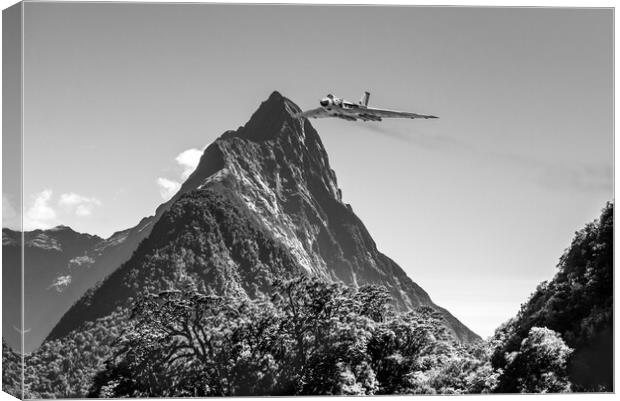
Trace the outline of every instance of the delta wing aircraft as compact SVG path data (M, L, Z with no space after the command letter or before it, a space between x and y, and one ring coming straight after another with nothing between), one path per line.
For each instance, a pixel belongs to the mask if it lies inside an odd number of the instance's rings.
M382 121L383 118L390 118L433 119L438 117L431 115L425 115L413 113L373 108L368 107L370 92L365 92L358 104L334 96L329 94L319 102L321 107L303 112L297 114L297 117L316 118L335 117L351 121L356 121L359 119L363 121Z

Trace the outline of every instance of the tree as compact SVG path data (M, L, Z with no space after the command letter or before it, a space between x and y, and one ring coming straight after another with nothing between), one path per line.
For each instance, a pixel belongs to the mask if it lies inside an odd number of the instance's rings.
M557 273L552 280L540 284L527 302L523 304L517 316L496 331L494 351L491 360L495 369L504 371L502 382L501 391L516 391L517 385L509 383L507 365L513 361L507 359L519 351L523 341L529 334L530 329L534 327L546 327L558 333L568 346L574 349L568 361L568 375L574 391L613 391L613 216L614 204L609 201L603 210L600 217L577 232L570 246L559 260Z
M519 351L512 353L506 357L508 362L505 370L500 377L500 382L498 388L498 392L544 393L553 392L570 392L570 384L567 374L567 360L573 350L567 346L558 333L547 328L533 327L526 338L522 341Z
M275 325L275 314L269 303L231 297L207 296L190 289L181 291L168 291L145 297L134 308L133 325L119 339L116 354L107 364L107 368L95 378L91 395L128 396L221 396L270 394L273 389L275 368L268 352Z
M452 352L454 340L449 333L445 325L443 318L439 313L428 307L421 307L414 311L402 314L396 314L377 326L368 345L368 352L371 358L373 367L380 385L379 394L432 393L435 392L426 385L427 373L443 361Z
M307 278L275 283L274 305L282 312L282 322L278 334L278 341L281 345L280 349L289 349L289 356L282 360L291 374L288 378L292 387L288 392L295 394L372 394L376 389L376 384L369 360L365 350L377 319L382 320L386 314L390 313L389 296L384 288L366 286L356 291L341 284L327 283L315 278Z
M11 395L19 399L23 398L22 389L22 380L21 373L23 366L21 355L11 349L3 338L2 341L2 390Z
M272 283L271 296L254 299L206 295L193 288L167 291L143 297L134 308L130 326L118 339L115 354L95 378L90 395L99 397L176 396L311 395L331 394L370 395L375 394L437 392L466 392L472 388L483 388L489 376L481 367L489 367L488 352L482 357L466 348L457 346L441 315L427 306L404 314L396 312L386 288L367 285L358 289L303 276L296 279ZM450 377L455 368L460 373L456 379Z

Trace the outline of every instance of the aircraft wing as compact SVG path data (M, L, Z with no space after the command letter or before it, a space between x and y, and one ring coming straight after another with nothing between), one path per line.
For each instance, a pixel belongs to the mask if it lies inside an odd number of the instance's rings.
M438 117L431 115L425 115L413 113L381 109L369 108L361 109L359 111L360 114L368 115L376 117L385 118L400 118L423 119L433 119Z
M329 114L326 110L321 107L314 109L305 111L297 114L296 117L299 118L303 117L308 118L312 117L315 118L320 118L329 116Z

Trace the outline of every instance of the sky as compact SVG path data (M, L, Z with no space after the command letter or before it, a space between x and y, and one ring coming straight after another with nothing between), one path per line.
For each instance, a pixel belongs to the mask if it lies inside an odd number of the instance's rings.
M398 7L209 5L201 4L26 3L24 23L24 222L26 230L62 224L103 237L132 226L172 195L197 162L201 150L225 131L243 125L263 100L275 89L305 109L318 107L318 100L328 93L357 101L365 89L371 92L370 105L439 116L438 120L394 120L377 123L311 120L323 140L345 200L363 221L382 252L391 257L439 303L481 336L488 336L501 323L515 314L540 281L552 279L559 258L578 229L598 216L606 201L613 199L613 22L611 9ZM14 226L19 196L3 191L3 226Z

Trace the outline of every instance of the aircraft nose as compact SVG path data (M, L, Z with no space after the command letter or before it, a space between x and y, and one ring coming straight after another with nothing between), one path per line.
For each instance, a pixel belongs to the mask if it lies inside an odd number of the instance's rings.
M320 105L324 107L328 106L329 104L329 99L325 98L320 101Z

